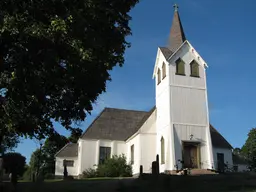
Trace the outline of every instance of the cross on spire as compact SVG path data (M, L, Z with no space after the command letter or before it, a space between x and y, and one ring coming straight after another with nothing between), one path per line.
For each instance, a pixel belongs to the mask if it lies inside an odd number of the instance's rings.
M179 5L175 3L173 6L175 11L178 11L179 6L177 6Z

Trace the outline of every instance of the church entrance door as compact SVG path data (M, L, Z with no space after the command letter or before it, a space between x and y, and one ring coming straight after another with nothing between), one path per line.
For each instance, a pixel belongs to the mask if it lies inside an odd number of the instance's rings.
M184 160L183 168L199 168L199 147L198 143L183 142L183 162Z

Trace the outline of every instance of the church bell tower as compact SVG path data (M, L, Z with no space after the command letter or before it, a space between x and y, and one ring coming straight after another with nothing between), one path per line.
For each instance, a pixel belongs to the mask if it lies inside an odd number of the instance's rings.
M187 168L208 169L212 168L213 157L212 152L212 146L210 134L208 104L206 78L206 72L207 64L186 38L181 21L177 5L175 3L173 19L168 41L166 46L158 48L153 77L155 79L156 93L155 97L156 101L157 118L156 122L157 138L157 154L159 154L160 164L160 172L176 170L178 168Z

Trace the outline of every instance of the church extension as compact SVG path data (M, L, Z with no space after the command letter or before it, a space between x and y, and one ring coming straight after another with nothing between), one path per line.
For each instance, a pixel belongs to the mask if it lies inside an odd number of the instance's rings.
M68 144L59 151L56 155L56 162L55 175L63 175L63 161L66 160L69 175L78 176L85 170L101 163L104 163L104 159L117 155L125 154L128 161L132 163L134 176L139 173L140 164L145 172L151 172L151 163L156 159L156 155L159 154L160 172L173 173L176 169L189 168L200 170L215 169L223 169L224 163L233 166L232 147L226 140L209 122L208 98L207 94L206 75L207 64L186 38L180 19L177 6L175 6L174 16L167 46L165 47L158 47L153 76L155 80L155 106L149 111L143 111L109 108L105 108L85 131L76 144Z

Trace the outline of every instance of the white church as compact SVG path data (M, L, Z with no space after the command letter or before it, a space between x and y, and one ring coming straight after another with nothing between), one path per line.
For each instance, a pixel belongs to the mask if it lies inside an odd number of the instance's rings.
M168 43L166 47L158 47L153 75L155 82L155 106L149 111L143 111L109 108L105 108L96 118L79 139L77 144L68 144L59 151L56 155L56 161L55 176L63 175L63 161L67 160L67 170L69 175L77 176L81 175L83 171L94 166L104 162L105 159L115 155L125 154L127 161L132 164L134 176L139 173L140 165L142 165L144 173L150 173L152 162L156 160L156 155L159 155L160 172L173 174L177 169L188 168L197 170L218 169L223 169L224 163L233 166L232 147L226 140L209 122L209 115L206 76L207 63L189 42L186 38L180 19L177 6L175 8L173 20Z

